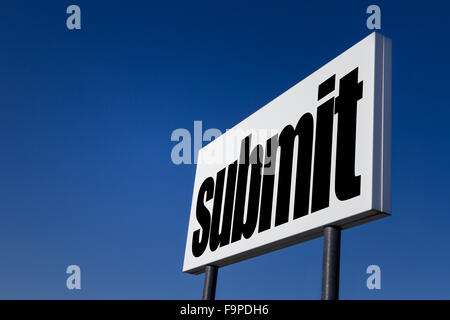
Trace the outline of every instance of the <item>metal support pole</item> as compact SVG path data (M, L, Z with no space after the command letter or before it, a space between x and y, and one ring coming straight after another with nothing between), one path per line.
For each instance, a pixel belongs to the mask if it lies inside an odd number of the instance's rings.
M217 283L218 267L216 266L207 265L205 271L205 277L203 295L203 300L214 300L215 298L216 286Z
M340 261L340 245L341 231L339 228L332 226L328 226L324 228L324 244L323 259L322 282L322 300L339 300L339 283Z

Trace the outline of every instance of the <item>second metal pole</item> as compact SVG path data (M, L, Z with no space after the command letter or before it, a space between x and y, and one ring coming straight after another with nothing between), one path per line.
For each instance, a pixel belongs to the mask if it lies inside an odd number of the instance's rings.
M205 271L205 277L203 295L203 300L214 300L215 298L215 294L217 281L218 267L208 265L210 266L206 266Z
M339 300L339 284L340 262L340 245L341 231L338 227L328 226L324 228L324 244L323 259L322 282L322 300Z

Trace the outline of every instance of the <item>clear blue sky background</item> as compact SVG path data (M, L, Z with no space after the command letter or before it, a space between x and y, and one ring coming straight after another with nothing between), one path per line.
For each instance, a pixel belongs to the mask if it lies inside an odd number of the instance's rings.
M366 26L368 1L171 1L64 1L2 1L0 8L0 298L125 299L197 299L201 297L203 277L181 273L195 170L193 165L175 166L170 159L172 131L177 128L193 129L193 120L202 120L204 128L230 128L370 33ZM393 140L392 217L344 231L342 235L341 299L409 299L450 298L450 215L448 202L450 198L449 62L450 51L448 18L450 7L447 1L376 1L382 11L382 33L393 39ZM322 238L220 269L217 293L218 299L319 299L321 286ZM82 31L69 31L66 27L66 7L77 3L82 9ZM382 290L370 292L366 287L366 267L372 264L380 265L382 273ZM82 291L66 289L66 266L76 264L82 268Z

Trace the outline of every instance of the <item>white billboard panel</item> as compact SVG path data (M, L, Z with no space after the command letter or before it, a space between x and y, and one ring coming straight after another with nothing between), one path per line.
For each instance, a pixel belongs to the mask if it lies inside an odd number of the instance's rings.
M206 265L222 266L321 236L324 226L333 225L344 229L388 215L391 211L390 191L391 149L391 40L377 33L373 33L279 96L218 138L200 150L195 180L183 271L195 274L202 273Z

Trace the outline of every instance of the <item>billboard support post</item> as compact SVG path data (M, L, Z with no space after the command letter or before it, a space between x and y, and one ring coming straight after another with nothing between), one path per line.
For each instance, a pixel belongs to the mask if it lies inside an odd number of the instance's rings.
M204 285L203 296L202 300L214 300L215 298L216 286L217 282L218 268L217 266L208 265L205 269L205 278Z
M328 226L324 228L324 242L322 280L322 300L339 300L339 284L340 262L340 245L341 231L339 228L332 226Z

